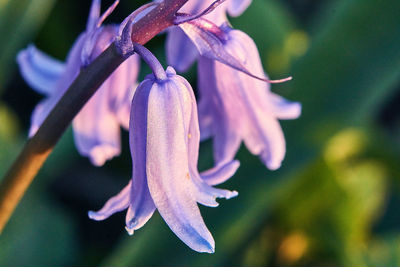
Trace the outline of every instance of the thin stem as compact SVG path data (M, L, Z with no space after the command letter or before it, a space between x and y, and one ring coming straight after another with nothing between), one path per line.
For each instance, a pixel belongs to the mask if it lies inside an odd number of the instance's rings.
M165 80L167 77L166 73L160 62L158 60L148 49L143 46L138 44L134 44L134 51L140 55L141 57L147 64L151 69L156 79L160 81Z
M23 149L13 164L4 177L0 186L0 234L14 210L27 189L58 141L76 115L102 84L112 73L128 56L121 54L121 50L113 43L98 57L88 66L82 70L76 79L48 116L34 136L28 140ZM161 3L145 16L133 25L131 38L134 43L144 44L165 29L173 24L175 13L189 0L167 0Z

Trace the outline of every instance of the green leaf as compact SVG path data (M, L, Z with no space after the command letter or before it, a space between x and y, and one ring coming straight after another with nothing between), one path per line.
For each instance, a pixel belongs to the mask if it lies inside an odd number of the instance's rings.
M56 0L20 0L16 1L6 0L0 1L0 36L3 36L0 40L0 92L4 89L6 84L16 65L15 60L18 51L23 48L26 44L38 31L47 17Z

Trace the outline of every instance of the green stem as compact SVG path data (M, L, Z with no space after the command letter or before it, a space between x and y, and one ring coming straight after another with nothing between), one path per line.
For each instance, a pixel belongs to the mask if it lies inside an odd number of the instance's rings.
M3 231L4 227L27 189L64 132L81 109L94 94L101 85L124 60L128 57L121 54L115 43L113 43L98 57L87 67L84 68L48 116L34 136L28 140L23 149L13 164L4 177L0 186L0 233ZM145 44L160 32L173 25L176 11L180 9L188 0L167 0L161 3L139 21L133 25L131 38L134 43Z

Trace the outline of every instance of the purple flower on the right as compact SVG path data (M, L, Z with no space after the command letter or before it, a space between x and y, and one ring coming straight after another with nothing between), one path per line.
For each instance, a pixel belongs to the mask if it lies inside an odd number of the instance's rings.
M199 105L199 118L202 140L213 137L214 157L217 164L222 164L232 160L243 141L251 153L259 156L268 169L274 170L279 168L286 152L284 135L278 120L283 119L297 119L301 113L301 103L290 102L270 91L270 84L256 79L239 70L233 68L209 57L200 56L198 62L198 75L200 96ZM268 79L263 69L257 48L253 40L242 31L235 30L224 24L220 28L225 35L221 43L222 49L228 53L250 73L256 76Z

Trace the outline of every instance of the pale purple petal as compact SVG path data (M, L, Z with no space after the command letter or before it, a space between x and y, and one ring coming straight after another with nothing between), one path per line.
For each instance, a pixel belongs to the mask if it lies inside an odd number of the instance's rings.
M128 77L122 72L118 74L118 68L103 84L89 101L85 105L73 121L73 125L75 141L78 150L83 156L88 156L93 164L97 166L101 166L108 160L120 154L120 129L119 122L116 116L116 111L110 105L111 92L115 91L117 95L121 89L117 86L122 86L125 91L129 91L129 87L125 82ZM88 53L87 60L91 61L106 48L112 42L117 31L117 26L107 26L96 30L93 38L89 43L96 44ZM84 49L87 45L89 40L85 40ZM117 78L121 76L126 79L117 80ZM129 119L125 118L126 124ZM121 70L126 71L123 66Z
M232 77L229 79L219 79L219 85L223 88L235 88L233 93L228 91L223 94L233 96L236 94L237 99L243 106L237 105L241 109L241 113L246 114L247 118L242 128L242 136L247 147L253 154L259 155L268 168L273 170L279 168L284 157L285 153L285 142L282 130L276 118L272 112L271 100L269 98L269 84L252 78L245 74L234 70L218 62L215 62L215 73L225 73L225 77ZM260 76L264 76L264 73L256 46L251 38L241 31L233 30L229 32L230 40L225 46L227 50L236 55L238 60L242 61L242 64L253 73Z
M81 66L87 66L104 51L114 40L118 31L118 27L115 25L109 25L97 28L92 31L85 33L85 41L81 53Z
M115 117L114 113L108 108L108 90L110 90L110 82L106 81L98 90L95 94L85 105L78 114L73 121L73 130L76 146L81 155L88 156L93 164L97 166L101 166L108 160L120 154L120 129L119 124Z
M189 0L179 11L179 12L192 15L196 15L199 14L210 6L215 0ZM202 17L204 18L211 21L217 25L221 24L227 20L226 14L226 9L227 3L225 2L216 7L213 11Z
M61 97L63 95L53 95L53 96L43 100L35 107L31 117L31 123L29 131L29 137L32 137L37 131L50 112Z
M155 84L150 93L148 111L147 140L147 162L146 166L148 183L151 195L157 208L164 219L174 233L191 248L199 252L214 252L214 241L202 218L195 199L193 199L193 186L190 178L187 146L185 132L185 125L183 125L184 113L191 109L191 102L183 103L186 109L182 109L179 93L187 101L191 101L183 86L170 81L159 84Z
M138 55L134 54L119 66L109 78L110 82L109 97L109 105L111 110L115 113L117 118L119 122L125 129L129 129L129 121L131 105L132 101L137 85L137 79L140 67L140 59Z
M204 99L208 99L206 98L201 98L199 101L198 106L199 114L201 114L199 117L200 136L200 140L203 141L208 139L212 137L212 132L213 118L212 111L211 113L209 102Z
M240 161L235 160L228 163L220 165L208 170L201 173L200 174L201 178L209 185L215 185L220 184L224 182L233 176L240 165Z
M254 78L268 82L270 81L265 78L258 76L247 69L241 60L236 57L239 56L228 49L225 44L230 40L230 33L231 29L226 25L221 26L221 29L211 22L201 18L189 22L180 24L179 26L191 40L201 55L207 58L219 61Z
M190 101L182 97L184 94L180 95L180 100L183 110L189 110L184 113L184 125L189 125L189 127L184 129L188 148L189 170L190 176L193 182L194 188L194 192L196 201L204 205L214 207L219 206L215 198L224 198L228 199L237 195L237 192L221 189L214 188L205 183L201 178L198 172L197 167L199 148L200 136L196 100L193 91L189 83L184 79L176 75L172 80L182 83L185 87L190 98ZM191 105L190 109L184 107L187 101Z
M213 149L215 164L223 164L229 162L234 158L236 153L240 146L242 139L237 128L242 128L241 120L240 118L244 115L240 106L241 99L235 98L236 94L236 90L231 90L223 94L225 87L218 84L218 81L224 77L228 77L229 73L218 72L215 68L215 62L209 59L201 57L198 63L198 76L200 92L200 101L203 101L207 103L207 113L200 109L200 118L212 116L213 120L210 126L207 126L211 128L206 130L212 132L214 151ZM203 124L204 119L200 119L200 127L206 127ZM224 94L224 99L220 98ZM234 84L232 88L236 88ZM225 88L229 90L229 87Z
M101 5L101 1L99 0L92 0L92 2L91 6L87 23L86 28L86 29L88 32L92 31L96 28L97 22L100 16Z
M115 213L127 209L129 205L130 193L131 182L129 182L127 186L124 187L122 191L113 197L108 200L105 204L98 212L90 211L88 213L89 218L93 219L98 221L107 219L109 217Z
M183 31L178 27L171 27L168 31L166 46L167 61L169 65L173 66L177 71L182 72L187 71L194 62L198 56L197 49ZM213 0L204 0L198 1L193 0L188 2L178 11L187 14L198 14L205 9L215 1ZM208 19L218 25L226 21L225 8L223 3L210 13L203 17Z
M259 155L266 166L272 170L279 168L284 157L286 149L284 135L277 119L297 118L302 110L299 103L290 103L283 98L270 92L270 85L262 80L268 80L263 69L257 48L252 39L242 32L224 26L225 40L221 44L224 51L234 57L236 62L249 72L262 79L260 80L254 79L242 71L234 69L227 65L201 57L199 61L199 77L200 101L204 106L200 111L200 122L205 121L213 137L214 155L217 164L227 163L234 158L242 139L252 154ZM212 115L212 123L208 121Z
M228 3L227 10L229 14L230 15L234 17L240 16L248 7L252 2L252 0L229 0Z
M129 234L133 234L134 230L141 228L151 217L155 210L155 206L150 194L147 183L146 166L146 153L147 131L147 121L148 99L150 90L152 87L153 81L149 80L145 80L138 88L133 99L130 123L130 148L132 159L132 183L130 197L130 204L126 218L126 228Z
M269 97L272 103L271 107L274 114L278 119L295 119L299 117L301 113L301 104L297 102L291 102L280 96L273 93L272 94L271 92Z
M166 39L167 60L168 64L173 66L176 69L181 72L187 71L197 58L198 54L196 48L190 40L182 30L178 27L173 27L168 30L167 41Z
M30 45L28 48L19 52L17 58L21 74L27 83L34 89L38 92L42 94L49 95L55 90L56 90L56 86L61 76L65 70L65 65L61 62L45 54L41 51L37 49L34 45Z

